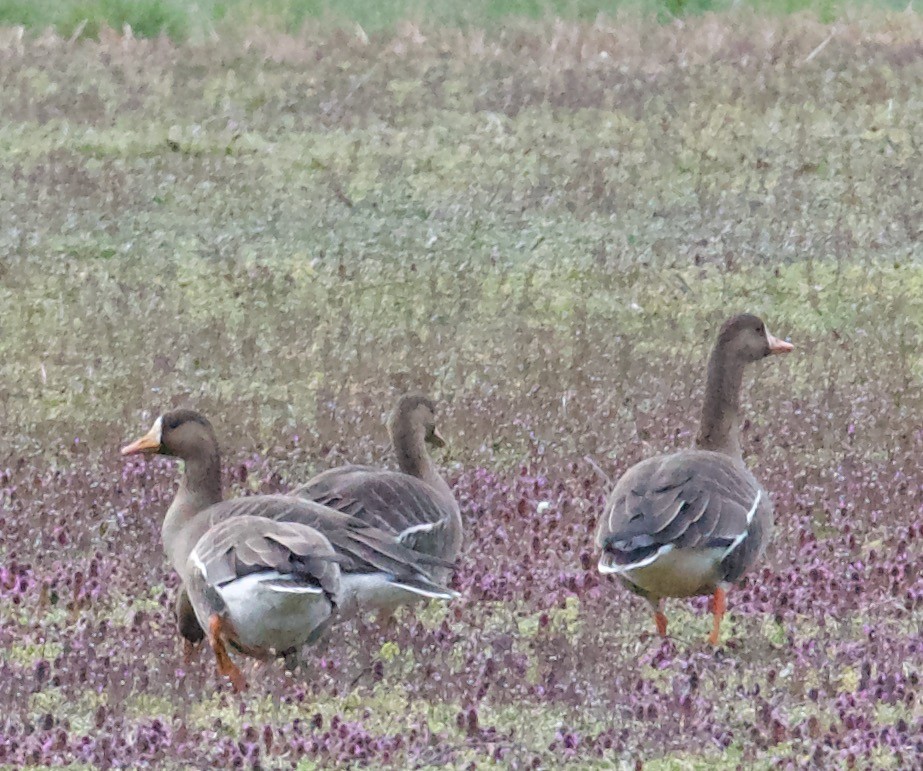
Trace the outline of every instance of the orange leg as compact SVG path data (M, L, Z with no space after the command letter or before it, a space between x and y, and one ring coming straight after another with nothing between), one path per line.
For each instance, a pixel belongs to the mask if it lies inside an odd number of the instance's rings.
M209 640L215 655L218 674L228 676L233 686L235 692L242 692L246 687L246 682L240 670L232 661L227 651L223 637L223 623L220 615L214 614L209 618Z
M720 636L720 626L727 607L726 592L722 587L717 587L714 593L712 602L713 624L713 628L708 640L711 645L716 646L719 644Z
M667 637L667 617L663 612L658 610L654 615L655 622L658 634L662 637Z
M659 600L654 614L654 618L658 634L662 637L667 637L667 627L668 621L663 609L664 609L664 599Z

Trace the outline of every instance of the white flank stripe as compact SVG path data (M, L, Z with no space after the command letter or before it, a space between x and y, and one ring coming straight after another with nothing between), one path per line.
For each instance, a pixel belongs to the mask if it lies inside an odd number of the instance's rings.
M190 555L190 558L193 564L200 573L207 582L207 573L206 566L198 555L196 550L193 550Z
M761 497L762 491L758 490L756 497L752 506L747 515L747 521L748 529L755 515L756 510L759 504Z
M429 532L436 528L439 523L426 523L410 527L399 533L396 537L397 542L401 542L411 535L420 532Z
M459 593L449 589L441 590L429 590L416 586L412 586L394 580L393 584L415 594L432 599L441 599L450 600L459 597Z
M612 565L604 564L601 559L598 565L598 572L606 574L624 574L651 564L661 557L670 552L674 549L673 543L662 546L653 554L637 562L626 565Z
M281 593L304 594L320 595L324 591L319 587L292 584L288 586L279 583L275 583L270 585L266 585L264 588L270 591ZM278 581L278 579L264 579L263 582L271 580Z
M722 556L722 560L726 558L748 537L750 524L751 524L757 508L761 499L761 491L758 491L753 504L747 515L747 524L746 529L733 540Z

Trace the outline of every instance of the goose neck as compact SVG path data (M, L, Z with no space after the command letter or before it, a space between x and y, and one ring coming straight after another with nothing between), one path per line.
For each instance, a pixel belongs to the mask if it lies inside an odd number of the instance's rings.
M197 521L197 514L222 500L220 469L220 458L216 450L185 460L185 467L176 493L163 522L162 533L164 547L176 570L181 573L189 553L203 533L198 532L205 524Z
M742 455L740 446L739 425L740 394L743 374L743 362L731 356L724 346L717 345L709 360L705 395L699 432L696 442L697 448L720 452L739 459Z

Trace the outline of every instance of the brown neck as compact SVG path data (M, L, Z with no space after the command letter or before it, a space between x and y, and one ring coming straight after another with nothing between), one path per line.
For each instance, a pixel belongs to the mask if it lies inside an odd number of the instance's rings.
M195 521L196 515L210 506L222 501L220 458L218 447L208 447L185 461L185 468L174 499L169 508L162 526L162 536L165 551L178 572L182 572L189 553L208 526L204 521Z
M736 458L742 457L739 435L739 412L740 394L744 364L739 358L731 356L724 346L717 345L709 359L705 396L699 432L695 445L700 449L717 451Z
M446 543L445 557L451 561L455 559L461 547L463 536L463 526L460 509L450 487L439 473L427 450L425 440L425 431L422 426L413 424L412 420L406 418L398 420L390 426L392 441L400 470L404 473L419 478L431 487L436 493L443 509L448 515L448 521L445 533Z
M448 498L452 498L451 490L438 472L427 450L422 429L405 422L392 427L392 441L400 470L404 473L421 479Z

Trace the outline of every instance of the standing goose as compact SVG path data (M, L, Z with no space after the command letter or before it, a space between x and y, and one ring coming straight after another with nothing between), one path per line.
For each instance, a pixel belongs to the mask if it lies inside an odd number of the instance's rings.
M257 516L240 516L218 521L207 530L189 554L183 574L188 598L200 626L205 629L216 659L219 675L227 675L238 692L245 687L243 675L227 654L227 644L245 654L261 659L281 654L289 668L296 666L301 646L316 641L326 630L339 604L342 587L339 558L326 536L306 525L276 521Z
M389 431L400 471L384 470L366 466L348 465L327 470L293 491L293 495L331 507L354 516L371 525L394 534L399 542L416 551L450 562L457 558L462 544L462 523L459 507L448 485L438 472L427 450L427 443L440 448L446 444L435 425L435 405L428 397L413 394L401 397L389 420ZM450 573L446 570L436 574L447 581Z
M600 573L615 574L626 587L653 605L658 633L666 636L667 620L663 610L664 598L713 594L713 628L708 641L717 646L729 588L752 566L765 549L773 524L772 506L767 494L743 462L739 437L739 401L744 367L769 355L790 352L794 346L771 335L761 319L748 313L731 317L721 329L709 361L705 399L695 448L650 458L633 466L622 476L611 493L597 531L596 544L602 551L598 566Z
M122 455L159 454L179 457L186 463L181 482L161 528L166 554L184 582L177 604L179 628L188 649L206 633L217 658L219 673L229 675L237 689L243 687L243 677L227 656L226 644L252 656L282 655L294 665L300 645L318 640L337 611L353 611L358 607L390 606L398 598L452 598L456 594L432 580L427 569L445 564L397 544L391 535L349 516L315 503L281 495L252 496L222 502L219 447L210 423L201 415L188 409L162 414L145 436L122 449Z

